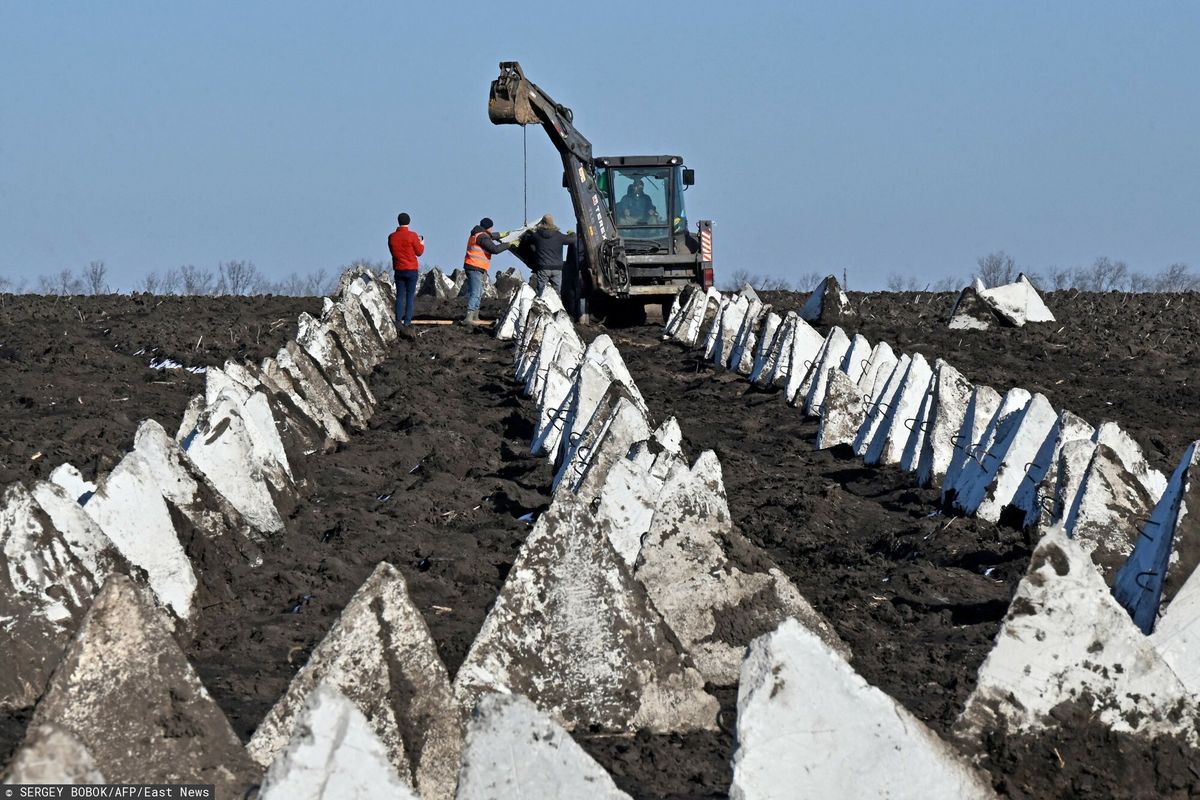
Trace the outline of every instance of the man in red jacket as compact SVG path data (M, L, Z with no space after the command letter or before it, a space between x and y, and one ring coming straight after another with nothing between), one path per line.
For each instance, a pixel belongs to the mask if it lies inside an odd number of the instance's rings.
M424 254L423 238L409 229L410 215L402 212L397 216L398 228L388 236L388 242L395 278L396 293L395 312L397 326L411 326L414 309L418 272L418 257Z

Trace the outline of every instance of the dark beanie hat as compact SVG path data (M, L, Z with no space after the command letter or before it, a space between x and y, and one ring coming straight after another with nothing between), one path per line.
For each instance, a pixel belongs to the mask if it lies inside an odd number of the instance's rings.
M402 212L397 217L398 224L402 226L410 224L411 219L409 214Z
M487 229L492 228L494 224L492 219L485 217L480 220L480 227Z

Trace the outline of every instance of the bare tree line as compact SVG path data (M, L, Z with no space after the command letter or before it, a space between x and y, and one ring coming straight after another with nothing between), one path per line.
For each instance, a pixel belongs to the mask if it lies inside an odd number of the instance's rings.
M273 279L261 273L252 262L237 260L219 262L216 269L186 265L160 272L152 271L141 278L132 291L156 295L213 296L283 295L290 296L325 296L335 289L338 278L345 269L356 266L367 266L379 272L384 265L360 259L332 272L323 268L302 275L294 272L281 279ZM59 296L114 294L109 282L107 267L103 261L92 261L88 267L77 272L66 268L52 275L41 275L31 282L25 278L15 280L0 275L0 293L26 293Z
M1176 293L1200 290L1200 276L1185 263L1174 263L1155 275L1131 270L1125 262L1100 256L1089 266L1060 267L1052 266L1041 271L1019 266L1013 257L1002 250L977 258L977 269L965 278L944 277L931 282L910 273L890 272L886 284L887 291L897 292L957 292L977 277L988 287L1012 283L1023 272L1040 291L1074 290L1096 292ZM722 283L722 290L735 291L747 284L760 291L812 291L826 274L812 271L788 278L760 274L744 269L736 269Z

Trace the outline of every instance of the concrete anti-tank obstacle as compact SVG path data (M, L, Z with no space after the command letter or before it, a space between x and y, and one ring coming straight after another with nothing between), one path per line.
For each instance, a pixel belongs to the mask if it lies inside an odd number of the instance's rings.
M610 399L602 403L589 428L582 432L579 443L587 443L586 455L577 447L570 458L563 466L564 478L560 485L578 493L590 493L603 486L613 465L626 457L630 448L635 442L644 441L650 434L652 425L645 415L631 399L621 384L612 384L609 390ZM602 420L598 418L604 408L609 409Z
M902 419L902 424L908 429L900 457L899 466L904 472L914 472L918 471L921 454L924 449L924 442L931 425L936 388L937 364L931 369L929 378L921 397L914 417Z
M166 501L159 490L153 467L140 453L130 451L100 482L96 491L83 507L125 559L132 565L145 571L149 585L162 604L170 608L179 619L190 618L197 579L190 560L184 550Z
M800 382L794 394L787 398L792 403L803 410L809 416L819 416L825 393L829 368L840 368L852 344L851 340L840 327L834 326L830 330L806 375ZM788 386L792 385L791 375Z
M797 317L788 345L790 350L785 346L786 359L782 358L777 368L778 373L772 380L772 385L784 386L784 399L794 398L807 375L811 372L825 344L826 339L802 319Z
M1055 726L1054 710L1063 703L1089 703L1093 717L1112 730L1150 735L1179 734L1195 742L1197 717L1196 700L1112 596L1089 556L1059 528L1047 531L1033 553L1027 574L1018 585L993 647L978 671L977 683L956 726L956 732L968 740L977 740L996 730L1027 731Z
M1163 495L1167 485L1167 479L1161 472L1150 467L1139 444L1115 422L1107 421L1099 425L1093 438L1099 444L1103 444L1109 448L1127 471L1140 482L1154 503Z
M270 765L257 796L260 800L324 800L333 796L348 798L384 797L400 800L420 800L409 783L402 778L390 761L387 750L359 709L332 685L320 684L310 694L287 746Z
M352 302L357 302L363 310L385 350L396 343L398 337L394 316L395 292L393 286L371 270L365 267L348 268L341 276L334 297L335 301L348 305Z
M989 303L982 296L985 289L981 281L976 278L973 284L962 289L952 308L947 327L956 330L988 330L1001 324L1002 320Z
M957 485L955 503L965 512L992 522L998 522L1004 508L1008 505L1027 476L1028 467L1034 460L1041 445L1057 421L1057 413L1044 396L1036 392L1020 411L1010 416L997 419L992 442L980 460L972 464L970 474L964 472Z
M759 377L767 366L767 361L775 341L776 334L783 320L780 316L773 311L768 310L765 314L754 347L752 363L748 376L749 382L757 384Z
M710 450L698 457L690 471L680 471L663 486L637 561L635 576L645 587L650 598L707 681L719 685L736 685L746 645L759 634L775 629L785 618L798 618L847 659L851 653L824 618L814 610L768 556L736 531L730 518L719 461Z
M1131 553L1140 529L1149 517L1155 504L1137 478L1126 469L1115 452L1106 445L1098 443L1092 452L1092 456L1064 522L1067 534L1087 552L1110 584Z
M510 300L508 305L497 326L495 335L498 340L505 341L512 341L522 325L531 303L536 297L534 290L526 284L522 283Z
M352 366L339 340L348 335L343 329L339 330L326 321L319 321L302 312L298 320L298 328L295 343L307 353L319 367L322 375L353 415L358 427L365 427L367 421L372 415L377 402L364 381Z
M50 472L48 479L52 482L60 486L69 493L72 498L81 503L96 490L96 484L85 479L80 471L73 465L69 463L63 463Z
M900 463L910 435L915 432L919 435L921 422L919 411L923 398L928 393L933 371L920 353L914 353L909 359L907 366L894 391L890 389L885 392L889 398L883 408L880 422L863 456L866 465Z
M686 309L681 313L685 314L675 335L675 339L688 347L695 347L699 344L701 330L705 322L711 320L719 311L722 301L722 296L715 288L709 287L702 295L698 293Z
M873 349L869 341L860 334L855 334L851 339L851 343L839 367L853 382L857 383L868 366Z
M366 418L361 407L357 404L351 406L344 401L324 373L320 364L294 340L289 340L277 353L274 360L276 365L290 378L293 384L319 413L333 421L343 428L352 427L361 430L366 428ZM325 424L326 429L330 428L330 424Z
M1183 567L1177 571L1186 579L1155 624L1151 641L1194 695L1200 695L1200 604L1200 569ZM1200 506L1200 483L1194 479L1195 468L1200 465L1200 441L1191 443L1186 451L1179 470L1174 475L1155 512L1145 530L1159 540L1166 538L1166 526L1173 526L1170 538L1175 547L1187 554L1194 553L1200 534L1200 525L1194 512L1189 516L1187 512ZM1141 596L1136 596L1142 603L1134 604L1130 610L1136 616L1140 610L1144 618L1149 616L1147 600L1152 600L1154 585L1150 583ZM1167 581L1172 580L1174 568L1168 555ZM1184 556L1178 560L1184 562L1192 560ZM1123 591L1118 599L1130 594Z
M1184 582L1189 581L1200 560L1200 519L1195 511L1200 507L1200 440L1189 445L1149 518L1142 528L1133 552L1117 574L1113 586L1113 596L1126 609L1139 629L1148 634L1153 631L1161 602L1171 600ZM1178 629L1183 619L1172 620L1171 627Z
M873 392L880 374L886 377L890 375L898 358L889 343L881 341L872 348L860 375L857 380L861 393L870 403L874 398Z
M291 492L290 471L277 461L283 448L272 424L268 429L260 418L263 411L269 416L265 395L257 393L246 403L239 403L235 397L223 394L203 411L193 427L187 418L176 435L181 447L214 487L259 531L272 534L283 530L284 524L275 499ZM275 442L265 441L273 434Z
M753 303L758 303L757 297L740 293L732 298L720 318L720 327L716 344L709 356L711 362L722 368L735 369L736 365L731 362L740 332Z
M336 303L328 298L324 298L321 321L340 331L344 331L348 334L339 339L344 351L349 358L351 366L362 376L367 376L386 358L386 352L382 344L377 338L361 306L356 303Z
M418 296L433 297L437 299L449 299L458 295L453 281L437 267L433 267L420 275L418 282L417 292Z
M525 323L522 328L522 335L514 352L514 379L519 382L525 382L530 367L542 348L542 342L546 329L554 319L554 312L539 299L531 305Z
M915 798L955 800L995 797L986 779L925 725L891 697L866 682L841 656L796 620L786 620L776 630L753 641L742 667L738 696L737 749L733 762L732 800L790 800L797 797L828 798Z
M703 291L695 284L687 284L673 298L670 310L664 323L664 329L661 338L665 341L674 338L683 321L685 310L694 300L695 293Z
M488 691L522 693L570 730L579 727L618 733L645 729L662 732L714 729L718 703L703 690L704 681L683 652L630 570L612 546L606 522L598 521L582 499L569 492L558 492L549 510L539 518L517 557L496 600L457 675L454 688L465 707L472 707Z
M12 483L0 493L0 621L0 709L17 709L32 706L40 695L65 646L77 628L104 576L96 576L75 553L76 549L56 527L28 490L21 483Z
M98 785L108 783L88 751L79 740L68 731L56 725L48 723L29 730L23 743L13 756L6 773L3 784L27 784Z
M933 381L931 385L927 427L922 443L916 472L918 485L925 487L941 485L947 474L954 457L960 433L974 387L953 366L938 358L935 362Z
M876 389L869 394L871 398L866 417L855 438L853 449L856 455L864 457L872 445L878 432L882 429L888 413L894 402L911 362L911 357L902 353L885 380L882 371L876 377Z
M1013 283L986 289L980 293L982 298L1006 324L1017 327L1021 327L1028 322L1055 322L1055 318L1040 296L1036 289L1022 272Z
M294 377L303 373L297 364L291 370L285 369L277 357L268 357L261 362L258 373L265 387L277 394L287 396L300 412L312 420L323 431L326 438L332 442L348 442L349 435L341 420L349 412L336 398L328 384L322 380L323 386L315 389ZM279 352L286 360L291 360L291 355L284 349ZM315 364L310 364L315 374Z
M452 797L463 734L462 713L454 699L446 672L423 618L411 601L402 575L388 563L381 563L348 603L340 617L255 732L247 748L252 758L264 767L276 759L298 728L311 693L322 683L338 688L366 717L400 775L414 784L426 800Z
M544 382L551 367L560 364L570 369L574 369L582 358L586 348L575 333L569 317L565 312L559 312L544 334L544 344L535 357L526 375L523 395L534 398L540 398Z
M731 295L718 294L720 300L715 312L712 316L707 329L701 337L703 344L701 348L703 357L707 361L717 361L713 354L719 349L719 342L722 330L722 319L726 309L735 298Z
M1021 419L1021 414L1032 397L1028 391L1018 386L1009 390L1000 401L995 411L987 421L978 439L973 440L964 458L956 463L959 469L952 471L943 484L941 495L943 505L959 507L969 514L975 507L965 508L958 500L958 495L964 490L990 477L995 466L995 457L988 457L998 440L1008 438ZM964 418L964 428L969 420L974 425L979 420L969 407L968 418ZM982 387L977 387L976 400ZM981 410L977 405L974 411Z
M779 320L771 336L764 336L762 352L756 362L749 379L755 385L766 388L776 385L785 376L796 327L799 317L794 311L789 311Z
M612 779L571 737L564 729L527 699L518 695L486 694L479 702L469 725L456 800L524 800L536 797L551 800L626 800L629 796L617 789Z
M801 318L807 322L822 325L844 325L846 318L854 314L848 297L838 281L832 274L822 280L812 293L799 313Z
M211 367L205 373L206 380L205 397L214 396L233 386L248 393L261 391L267 396L268 404L291 468L300 470L293 476L297 483L303 482L304 458L318 452L327 452L334 449L336 440L327 433L321 420L305 399L292 389L282 390L257 365L227 360L221 368Z
M113 576L100 591L35 710L27 735L32 746L43 725L55 725L69 733L90 754L96 769L112 783L214 783L218 797L241 797L258 779L260 771L251 761L230 725L171 636L167 619L125 576Z
M1071 442L1091 440L1096 431L1087 421L1064 409L1060 414L1054 426L1043 442L1030 465L1026 479L1013 497L1011 504L1015 510L1023 515L1022 527L1026 530L1035 530L1043 526L1048 527L1063 520L1064 513L1070 506L1069 501L1064 508L1056 508L1056 504L1059 469L1063 448Z
M556 363L550 365L545 371L542 388L537 401L537 416L530 451L533 455L549 454L552 463L559 453L559 442L565 420L569 410L566 406L573 388L573 382L568 373ZM572 372L578 369L577 365L572 368Z
M821 409L821 420L816 439L815 446L818 450L828 449L841 445L852 445L865 420L867 412L865 402L857 384L851 380L850 376L836 368L829 368L825 396Z
M735 335L733 347L729 357L728 368L743 375L749 375L753 368L755 359L754 355L759 336L759 332L770 309L770 305L764 305L756 296L750 302L738 331Z

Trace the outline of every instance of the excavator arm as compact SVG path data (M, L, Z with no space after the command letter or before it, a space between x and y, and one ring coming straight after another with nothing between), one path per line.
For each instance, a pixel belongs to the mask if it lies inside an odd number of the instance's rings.
M631 288L625 249L613 217L596 184L591 143L573 126L573 113L569 108L557 103L536 85L525 77L518 62L500 62L500 76L491 83L488 107L490 120L495 124L541 125L560 154L564 168L564 182L571 196L583 251L583 261L593 288L615 297L627 297Z

